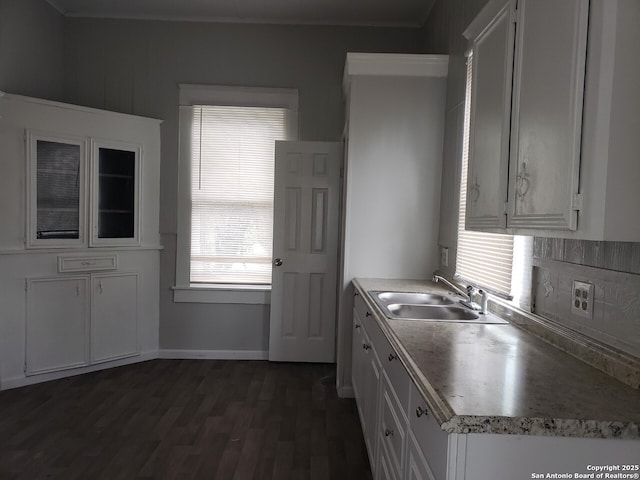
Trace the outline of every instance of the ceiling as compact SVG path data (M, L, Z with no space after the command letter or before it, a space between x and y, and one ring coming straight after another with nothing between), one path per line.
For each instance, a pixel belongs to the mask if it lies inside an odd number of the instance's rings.
M196 21L289 24L386 26L421 27L436 0L46 0L67 17L89 17Z

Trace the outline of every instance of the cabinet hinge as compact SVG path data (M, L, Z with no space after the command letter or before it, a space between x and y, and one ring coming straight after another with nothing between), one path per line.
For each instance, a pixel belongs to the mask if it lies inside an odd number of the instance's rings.
M515 7L512 11L511 22L515 24L518 22L519 10L517 2Z
M27 371L27 361L25 360L23 368L23 371L26 375Z
M28 291L28 283L27 279L25 279L24 284L24 288L25 292Z
M572 210L574 210L578 211L582 210L582 194L577 193L573 195L572 204Z
M507 201L505 201L503 207L503 214L506 215L508 214L508 210L509 202Z

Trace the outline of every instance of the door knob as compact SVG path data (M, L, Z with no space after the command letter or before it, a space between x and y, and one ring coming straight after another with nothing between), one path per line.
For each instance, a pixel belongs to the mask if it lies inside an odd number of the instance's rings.
M283 259L277 258L273 261L274 266L278 267L282 265L283 261L281 260Z

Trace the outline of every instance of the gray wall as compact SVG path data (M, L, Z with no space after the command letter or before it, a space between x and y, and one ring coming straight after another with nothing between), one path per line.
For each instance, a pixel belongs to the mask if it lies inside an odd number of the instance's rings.
M636 354L640 351L640 292L640 243L575 241L571 240L536 238L534 244L534 257L541 265L535 270L533 290L536 295L536 309L537 313L626 351ZM449 267L439 267L452 275L455 269L457 234L457 221L466 71L464 53L469 45L461 34L488 0L438 0L422 32L423 52L450 54L446 116L439 244L449 248ZM596 308L593 319L588 321L572 314L570 310L571 279L587 281L596 285Z
M63 92L63 70L64 17L47 3L42 0L0 0L0 90L10 93L45 98L55 100L62 100Z
M161 255L160 345L165 349L228 350L266 350L268 345L268 306L234 305L173 304L171 290L175 277L175 259L178 156L178 84L185 83L298 88L300 95L299 116L300 138L304 140L340 140L343 126L342 74L346 51L389 52L416 52L419 46L419 30L409 29L225 24L86 19L67 19L65 46L66 100L83 105L164 119L162 137L160 228L165 249Z

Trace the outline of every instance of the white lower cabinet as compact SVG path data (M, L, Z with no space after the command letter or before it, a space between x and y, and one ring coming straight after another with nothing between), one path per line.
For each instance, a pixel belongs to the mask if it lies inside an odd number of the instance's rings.
M137 331L138 307L138 273L127 273L125 274L109 274L93 275L92 281L91 349L91 362L96 363L134 355L139 352Z
M352 380L362 427L365 442L371 466L375 471L376 465L378 411L379 407L380 361L371 341L365 329L365 324L363 320L368 312L359 313L357 308L354 308L354 315L352 341L353 362L352 373Z
M90 309L88 296L89 276L75 276L73 277L33 279L27 281L26 313L27 317L26 328L26 352L25 373L29 375L83 366L89 363L88 348L89 338L88 321Z
M636 463L639 441L632 439L582 438L561 436L476 433L450 433L443 431L394 349L380 327L375 317L358 294L354 302L354 332L352 366L354 388L371 466L376 480L484 480L534 478L533 474L560 472L587 472L587 465L620 465Z
M415 437L410 430L408 434L407 457L406 480L436 480L436 478L433 474L429 466Z
M35 278L26 280L26 348L25 375L31 375L69 369L138 354L138 273L114 273L110 274L91 274L68 277Z

